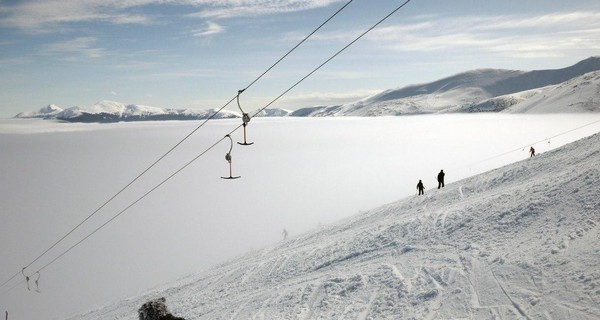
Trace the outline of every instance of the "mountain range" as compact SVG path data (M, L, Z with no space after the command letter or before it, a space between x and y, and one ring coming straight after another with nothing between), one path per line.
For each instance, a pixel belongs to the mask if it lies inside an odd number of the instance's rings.
M384 116L460 112L506 112L525 113L591 112L600 110L600 102L598 98L600 91L600 57L592 57L564 69L533 71L527 72L511 70L481 69L462 73L430 83L408 86L396 89L390 89L358 101L342 105L309 107L292 112L290 116Z
M203 110L183 109L166 109L142 105L126 104L113 101L103 100L90 107L75 107L64 109L58 106L52 104L42 108L36 112L25 112L17 114L15 118L32 118L55 119L73 122L109 122L132 121L179 120L191 120L206 119L212 116L216 119L233 118L239 117L239 115L225 110L218 113L216 109Z
M277 108L269 108L259 112L257 116L277 117L282 116L306 117L345 116L389 116L442 113L499 112L530 113L567 113L600 112L600 55L586 59L566 68L551 70L522 71L495 69L479 69L458 74L429 83L390 89L351 103L329 106L312 106L293 111ZM65 109L52 104L33 112L18 113L15 118L32 118L55 119L73 122L104 122L166 120L191 120L206 119L212 116L216 119L241 117L240 113L224 110L216 113L217 109L201 110L159 108L104 100L89 107L73 107Z

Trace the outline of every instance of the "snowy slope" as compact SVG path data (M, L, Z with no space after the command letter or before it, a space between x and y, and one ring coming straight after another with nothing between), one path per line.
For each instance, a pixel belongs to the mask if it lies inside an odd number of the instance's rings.
M520 113L571 113L594 112L600 111L600 71L594 71L558 84L492 98L456 109L457 112L497 112Z
M537 93L524 101L508 108L505 112L518 113L540 113L563 112L598 112L600 109L600 71L595 71L584 75L564 82L560 84L537 89Z
M187 319L600 319L600 197L600 167L600 133L592 136L526 160L460 181L447 184L442 190L427 189L424 196L413 196L381 207L329 227L282 242L278 245L251 253L162 289L97 310L72 319L136 319L136 309L152 297L165 296L172 312Z
M381 93L353 103L346 104L339 110L338 115L370 116L375 116L394 112L398 114L409 114L432 113L441 111L457 105L475 102L494 96L488 92L487 87L493 86L494 83L509 79L523 73L519 71L506 70L482 69L462 73L427 84L410 86L399 89L387 90Z
M600 81L595 76L600 68L600 57L591 57L567 68L552 70L541 70L528 72L511 70L481 69L462 73L430 83L391 89L358 101L338 106L317 106L310 108L304 108L300 114L291 114L295 116L370 116L465 112L497 112L523 102L523 107L513 108L511 112L546 112L550 113L563 112L596 112L600 110L600 104L596 101L598 93L593 87L600 86ZM570 86L572 90L560 93L565 95L559 98L546 98L545 94L549 86ZM530 101L528 100L535 95L531 93L542 93ZM527 107L531 104L539 105L534 109ZM579 86L589 86L591 91ZM559 92L551 92L557 97Z

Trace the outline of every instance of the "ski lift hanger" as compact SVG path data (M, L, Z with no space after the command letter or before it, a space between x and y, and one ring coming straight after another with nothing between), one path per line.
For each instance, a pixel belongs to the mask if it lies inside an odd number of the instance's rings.
M237 179L241 177L242 176L232 176L232 158L231 153L233 146L233 141L230 136L228 133L225 137L230 139L230 147L229 151L225 156L226 161L229 163L229 177L220 177L223 179Z
M25 278L27 286L28 291L31 291L31 288L29 282L31 278L31 276L27 276L25 273L25 269L28 267L23 267L21 271L21 272ZM41 276L40 272L38 271L33 275L37 275L36 279L35 280L36 289L35 292L40 293L42 292L39 289L39 280Z
M40 293L41 293L40 289L39 288L39 280L41 276L41 275L38 270L38 272L36 272L37 277L34 282L35 282L36 288L35 292Z
M246 140L247 135L246 132L246 127L250 121L251 119L247 112L246 114L244 111L241 107L239 100L240 94L244 92L246 90L244 89L240 89L242 90L238 90L238 93L236 98L238 106L238 107L242 113L243 126L244 134L244 142L238 142L238 144L243 145L251 145L254 143L252 142L248 143Z

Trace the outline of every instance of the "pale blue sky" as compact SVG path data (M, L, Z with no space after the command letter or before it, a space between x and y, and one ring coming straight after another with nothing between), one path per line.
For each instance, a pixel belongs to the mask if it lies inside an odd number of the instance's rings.
M191 108L204 109L220 107L344 4L348 0L284 0L262 1L238 0L92 0L80 1L50 0L16 1L0 1L0 117L11 117L19 112L36 110L51 103L62 107L89 106L102 99L167 108ZM562 68L594 55L600 55L600 5L599 1L509 0L470 1L412 0L407 6L272 106L289 109L320 104L332 104L352 101L382 90L431 81L474 68L497 68L526 70ZM404 1L386 0L355 0L313 37L244 94L242 101L248 111L261 108Z

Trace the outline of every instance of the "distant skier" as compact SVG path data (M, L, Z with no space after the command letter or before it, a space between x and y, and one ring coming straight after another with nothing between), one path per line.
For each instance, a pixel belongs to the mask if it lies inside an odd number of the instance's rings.
M286 229L283 229L282 236L283 236L283 240L286 240L288 235L288 233Z
M535 149L532 147L530 147L529 154L530 152L530 157L536 156L535 155Z
M445 174L442 169L437 176L438 184L438 189L441 189L439 188L444 187L444 180Z
M424 186L421 180L420 179L417 185L418 193L418 195L420 195L424 194Z

